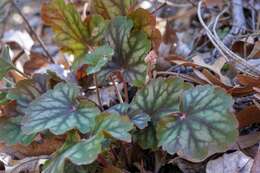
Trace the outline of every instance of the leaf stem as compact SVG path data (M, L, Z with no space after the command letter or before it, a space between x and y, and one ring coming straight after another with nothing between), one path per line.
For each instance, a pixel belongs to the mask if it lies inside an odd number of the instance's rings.
M22 12L13 0L11 0L11 3L18 13L22 18L26 24L31 33L34 35L36 39L39 43L43 49L43 50L49 59L51 63L55 63L54 59L53 58L48 51L45 45L41 39L39 37L31 26L27 19L26 18L23 14Z
M114 89L115 87L117 98L118 96L118 99L120 102L121 103L125 102L123 100L120 92L117 85L114 80L111 74L110 79L112 82Z
M15 83L7 78L5 77L3 77L3 80L12 85L13 88L15 85Z
M128 88L127 83L124 78L122 71L120 71L121 78L123 83L124 90L125 100L126 103L129 103L129 101Z
M100 92L98 84L96 72L93 76L94 82L96 87L96 91L98 103L102 111L104 111L103 105L102 104Z

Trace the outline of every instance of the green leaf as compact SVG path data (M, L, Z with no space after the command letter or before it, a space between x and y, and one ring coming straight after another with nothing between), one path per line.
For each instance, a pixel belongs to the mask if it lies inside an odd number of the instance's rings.
M35 134L27 135L22 132L21 127L21 123L22 117L20 116L16 117L10 118L1 118L0 121L0 140L9 145L19 144L23 144L25 145L30 144L33 140L35 136Z
M107 112L120 114L121 115L128 115L131 119L131 120L139 129L143 129L148 126L148 122L152 120L151 119L149 115L143 112L137 111L132 110L131 106L130 104L122 103L123 104L119 104L115 105L107 110Z
M226 150L229 144L234 143L238 134L237 128L237 122L233 115L230 112L233 102L232 97L228 95L223 91L208 85L204 86L199 86L188 90L183 93L180 98L182 102L180 109L181 116L170 115L161 119L157 127L157 134L159 141L159 145L170 154L178 153L180 156L192 161L199 161L203 160L210 155L217 152L222 152Z
M95 16L87 18L85 23L82 21L80 15L72 4L67 4L62 0L51 0L50 3L43 4L41 11L42 18L46 25L51 26L55 34L55 40L61 48L61 50L67 53L74 54L77 58L84 54L88 51L87 45L94 45L100 39L100 35L102 35L106 25L106 23L101 16Z
M121 116L117 114L113 114L103 113L96 117L96 126L94 132L96 134L100 133L113 138L128 142L131 142L131 136L129 133L130 130L133 129L133 126L131 122L127 116Z
M95 117L100 113L99 109L95 105L95 104L87 100L82 100L78 101L76 96L79 96L80 90L78 86L74 84L68 83L60 83L52 90L50 90L31 103L25 111L26 115L24 119L22 128L24 132L28 134L40 132L49 129L53 133L57 135L63 134L67 131L75 128L79 129L83 133L87 133L92 129L95 124Z
M145 113L149 115L152 119L154 121L158 121L161 117L166 116L173 112L179 111L179 96L188 85L184 83L184 81L180 79L176 78L170 78L166 79L160 78L159 79L155 79L150 82L147 86L140 90L139 90L131 103L131 107L136 110L140 110Z
M0 105L4 105L4 104L8 103L9 99L7 96L7 93L5 92L0 92Z
M152 120L151 119L149 115L145 113L141 112L143 113L140 113L132 117L132 120L135 125L140 129L143 129L148 126L148 122Z
M136 142L144 149L149 149L156 150L157 148L158 142L156 134L156 130L154 126L155 125L149 124L149 126L141 130L135 132L133 136Z
M65 144L57 153L55 157L51 160L49 165L48 166L43 172L44 173L64 173L64 166L66 159L69 159L73 164L78 165L85 165L90 164L96 160L99 153L101 153L102 149L102 148L101 144L104 138L101 136L94 136L87 140L82 140L78 143L73 143Z
M144 60L151 48L151 43L147 36L144 32L137 32L131 33L131 29L133 28L133 21L125 17L120 16L113 19L108 28L106 36L106 40L108 41L110 47L113 48L115 53L112 60L104 70L105 70L107 74L107 71L121 71L123 75L124 79L132 85L140 83L140 81L144 82L145 79L147 66Z
M21 112L19 113L24 113L27 108L28 108L29 104L43 93L46 91L38 85L34 80L30 79L25 79L27 80L23 80L19 81L13 89L9 90L8 95L9 98L15 100L16 100L17 107L17 111Z
M0 54L0 80L2 80L5 75L11 70L15 68L14 67L11 61L10 52L10 48L8 46L4 46L2 49L1 53Z
M133 10L134 10L135 5L137 5L137 1L135 0L93 0L91 4L91 9L96 13L101 15L105 18L107 19L111 19L117 16L124 16L126 15Z
M112 49L110 47L106 46L102 46L97 48L96 48L94 52L89 53L85 56L81 58L80 58L82 62L79 64L87 64L89 65L87 69L87 74L93 74L99 72L108 62L112 57L114 53Z
M65 169L67 173L97 173L101 172L102 168L102 167L97 161L92 163L88 165L76 165L72 163L68 160L64 162L66 163L65 164L64 171Z

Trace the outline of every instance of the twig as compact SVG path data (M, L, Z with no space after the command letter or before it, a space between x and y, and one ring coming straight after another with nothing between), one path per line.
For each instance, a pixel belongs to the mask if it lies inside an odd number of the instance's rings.
M206 31L208 37L212 43L225 58L228 63L233 62L234 62L241 66L242 67L236 66L236 67L239 71L243 72L251 76L257 77L260 75L260 71L258 69L251 65L247 63L247 61L240 57L225 46L223 42L220 39L216 32L216 28L219 18L225 11L225 10L217 16L214 23L213 29L214 35L211 31L202 18L201 13L201 8L203 1L200 1L198 5L198 9L197 12L199 20L202 25Z
M177 8L182 8L194 6L194 3L193 2L187 3L176 3L166 0L158 0L158 2L165 3L169 6L171 6Z
M35 36L36 39L39 43L43 49L44 53L45 52L51 63L55 63L54 59L53 58L48 51L45 45L41 39L39 37L31 26L27 19L26 18L23 14L22 12L13 0L11 0L11 3L16 10L23 19L31 33Z
M188 81L189 81L199 84L206 84L198 79L196 79L190 76L183 74L172 72L162 71L158 71L160 72L156 72L156 75L170 75L183 78L184 79Z
M232 9L232 16L233 18L232 27L229 33L224 37L223 42L224 45L229 48L231 47L234 41L237 37L236 36L241 34L245 32L246 28L246 22L244 13L243 8L243 4L242 0L233 0L231 1ZM213 54L213 58L215 59L219 56L219 52L218 49L214 49Z
M100 92L97 79L97 75L95 74L94 73L93 77L96 88L96 93L98 102L100 107L103 112L104 110L103 105L102 104Z
M19 59L25 52L26 51L22 50L13 58L13 64L17 64L16 63Z
M154 10L153 9L152 14L154 14L158 11L163 8L168 4L166 3L164 3L162 4Z

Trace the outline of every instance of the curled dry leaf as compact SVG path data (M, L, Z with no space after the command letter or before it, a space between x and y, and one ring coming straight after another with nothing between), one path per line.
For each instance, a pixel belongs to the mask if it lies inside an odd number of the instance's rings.
M259 173L260 171L260 147L259 145L258 151L255 157L251 172L252 173Z
M236 152L228 154L225 154L221 157L215 160L212 160L208 162L206 169L206 173L215 173L219 172L224 173L237 173L235 172L244 173L250 173L251 168L254 160L246 155L240 151L236 151Z
M29 75L31 75L36 71L43 67L47 66L49 63L48 58L41 54L35 52L31 52L30 56L30 60L26 62L25 63L23 67L24 68L24 72Z

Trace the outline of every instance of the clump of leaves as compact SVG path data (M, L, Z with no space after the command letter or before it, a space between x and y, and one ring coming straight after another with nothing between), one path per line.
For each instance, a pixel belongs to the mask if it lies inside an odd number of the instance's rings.
M89 88L85 88L74 81L61 79L51 73L34 75L31 79L26 79L18 82L15 87L2 93L0 103L4 106L7 102L15 101L17 113L15 117L5 117L0 119L0 140L10 145L15 144L22 144L27 145L34 141L35 137L39 134L47 139L50 134L56 136L61 135L65 136L64 145L53 153L52 157L44 166L44 173L63 173L67 167L75 172L80 169L85 171L94 166L108 171L111 166L126 169L130 168L128 156L119 159L115 151L123 152L135 150L136 145L140 146L142 151L149 150L155 153L161 150L171 155L177 154L181 157L191 161L202 161L212 154L225 151L230 144L234 143L238 134L236 120L232 114L231 109L233 102L232 97L220 89L209 85L201 86L194 86L178 78L158 78L150 79L148 75L149 65L145 62L145 58L152 49L156 49L160 35L155 26L155 18L150 12L143 9L136 9L136 0L93 0L91 4L91 15L83 20L72 3L67 3L63 0L51 0L43 4L41 13L43 21L52 28L54 35L54 40L63 52L71 54L75 57L72 67L74 75L80 70L95 83L98 97L100 97L98 82L105 87L107 81L112 82L116 90L118 90L116 82L121 82L124 86L124 97L121 96L121 90L117 93L120 103L104 111L101 99L98 105L86 95ZM0 58L0 75L1 79L6 76L9 70L15 69L10 60L8 49L4 48ZM130 103L129 100L127 87L138 88Z

